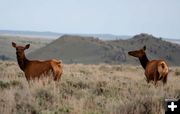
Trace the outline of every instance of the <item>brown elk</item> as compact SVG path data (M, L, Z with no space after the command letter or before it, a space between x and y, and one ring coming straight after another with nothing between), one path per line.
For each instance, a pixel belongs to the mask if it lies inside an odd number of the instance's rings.
M149 81L154 81L155 86L156 85L158 80L162 80L163 84L166 84L167 82L167 78L169 70L168 66L164 60L153 60L149 61L147 57L145 52L146 48L146 47L145 45L142 49L128 52L129 55L139 58L139 60L142 66L145 70L145 74L147 83L151 82Z
M44 61L34 60L28 60L25 55L24 51L30 47L30 44L28 44L24 47L25 46L17 46L16 43L12 42L12 45L16 50L17 61L20 68L25 74L25 76L29 83L30 78L31 79L33 79L38 78L38 79L44 74L46 74L51 71L53 72L53 79L58 81L60 79L63 72L62 67L62 62L58 60L54 59Z

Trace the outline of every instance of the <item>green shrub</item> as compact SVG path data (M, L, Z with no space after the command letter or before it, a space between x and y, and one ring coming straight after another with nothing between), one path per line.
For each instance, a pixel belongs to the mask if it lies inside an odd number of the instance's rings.
M175 76L180 76L180 70L176 69L175 72Z
M8 82L0 81L0 88L2 89L6 89L10 88L10 83Z

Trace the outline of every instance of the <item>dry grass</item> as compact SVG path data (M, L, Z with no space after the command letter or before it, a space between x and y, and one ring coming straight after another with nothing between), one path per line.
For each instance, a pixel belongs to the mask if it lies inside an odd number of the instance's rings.
M28 84L24 76L23 71L22 73L15 62L0 62L0 114L160 114L164 113L164 105L163 103L165 98L180 98L180 77L175 75L178 67L172 67L169 76L167 85L163 86L161 82L158 83L158 87L154 87L154 85L146 83L143 69L139 66L121 65L107 65L103 64L99 65L86 65L78 64L64 65L64 73L60 82L56 83L50 79L46 78L42 79L38 81L33 81Z

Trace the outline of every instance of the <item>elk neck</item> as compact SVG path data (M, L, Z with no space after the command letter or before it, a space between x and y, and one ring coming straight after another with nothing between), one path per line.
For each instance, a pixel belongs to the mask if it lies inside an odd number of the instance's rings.
M141 64L144 69L146 69L147 64L149 61L145 53L141 58L139 58Z
M22 57L18 57L17 55L18 66L19 64L20 69L24 71L24 68L25 70L27 63L28 65L29 60L27 59L24 53L23 52L23 56Z

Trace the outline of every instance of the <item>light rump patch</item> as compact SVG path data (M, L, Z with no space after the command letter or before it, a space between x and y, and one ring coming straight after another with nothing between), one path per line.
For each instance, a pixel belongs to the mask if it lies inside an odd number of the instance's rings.
M16 49L16 52L18 64L20 68L25 74L27 80L38 78L39 79L43 74L47 74L50 71L54 72L53 73L53 79L56 81L60 80L61 76L63 72L62 65L62 61L54 59L44 61L34 60L28 60L25 55L24 51L30 47L30 44L27 44L25 47L21 46L17 46L16 43L12 42L12 46Z

